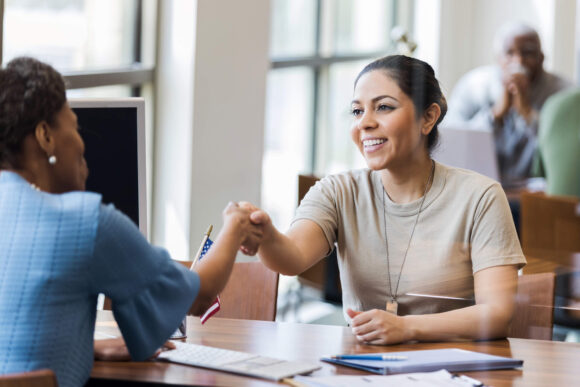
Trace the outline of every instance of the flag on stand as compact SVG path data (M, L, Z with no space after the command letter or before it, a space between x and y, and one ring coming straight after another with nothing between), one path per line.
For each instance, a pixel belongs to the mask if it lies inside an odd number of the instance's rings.
M211 317L220 310L220 300L218 295L214 302L200 318L202 325ZM213 243L209 237L208 237L205 242L202 249L199 259L200 260L203 258Z

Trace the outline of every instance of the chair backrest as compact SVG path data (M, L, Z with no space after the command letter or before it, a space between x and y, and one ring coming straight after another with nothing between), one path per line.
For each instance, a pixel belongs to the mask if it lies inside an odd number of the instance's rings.
M274 321L276 313L278 282L279 277L278 273L271 271L259 261L251 261L249 262L235 262L228 283L220 294L220 311L213 316L217 317L241 319ZM187 261L177 261L187 267L192 263Z
M565 195L580 196L580 175L578 171L580 164L580 108L580 88L571 88L555 94L548 99L542 108L540 116L538 134L538 149L534 163L534 174L545 175L547 183L547 193L554 195Z
M580 251L580 198L548 195L540 193L523 193L521 197L521 220L520 233L522 241L522 247L524 251L535 248L570 251Z
M265 267L260 261L253 261L251 262L235 262L230 277L226 286L220 294L220 311L215 314L216 317L257 320L274 321L276 314L278 283L279 275ZM111 300L106 297L103 310L112 310L112 305ZM190 267L191 261L176 261L188 268Z
M508 337L547 340L552 340L555 275L554 273L538 273L540 274L519 275L518 280L515 309Z
M29 372L5 375L0 375L0 387L58 387L56 377L53 371L46 369Z

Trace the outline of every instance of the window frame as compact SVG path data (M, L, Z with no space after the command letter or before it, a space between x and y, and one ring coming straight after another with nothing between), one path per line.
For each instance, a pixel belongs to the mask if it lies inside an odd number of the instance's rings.
M61 71L68 90L72 89L91 88L105 86L109 86L128 85L132 87L131 96L140 96L142 85L154 81L155 65L144 65L142 62L142 43L143 5L143 0L136 0L135 5L135 20L134 49L132 53L132 65L128 67L114 67L106 69L97 70L75 71ZM0 0L0 64L3 64L3 39L5 0Z
M317 154L319 127L321 111L320 95L323 77L323 72L327 72L331 65L340 63L362 61L384 56L392 47L379 51L366 52L348 55L340 54L327 54L323 53L323 39L325 39L322 32L324 25L324 19L327 15L324 14L323 3L327 0L316 0L315 53L314 55L298 56L270 57L270 71L286 68L299 67L307 67L313 72L313 80L312 95L313 101L312 120L310 129L311 133L311 145L309 165L309 170L303 172L307 174L314 174L317 169ZM393 6L391 10L391 25L394 26L399 18L399 0L393 0Z

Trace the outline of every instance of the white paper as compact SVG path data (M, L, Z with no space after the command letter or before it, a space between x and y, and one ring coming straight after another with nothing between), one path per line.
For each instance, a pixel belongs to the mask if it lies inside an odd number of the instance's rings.
M297 376L293 379L307 387L371 387L375 386L422 387L464 387L473 386L472 384L456 377L445 370L431 372L390 375L361 375L357 376L349 375L323 376L319 377Z

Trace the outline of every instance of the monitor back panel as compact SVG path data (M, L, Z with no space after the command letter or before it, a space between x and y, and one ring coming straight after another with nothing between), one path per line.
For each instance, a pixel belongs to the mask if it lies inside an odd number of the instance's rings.
M137 107L73 107L73 111L77 114L81 135L85 143L85 156L89 170L89 175L86 185L86 190L102 194L104 203L112 203L118 209L124 213L139 227L140 222L139 199L138 127L137 122Z
M440 144L433 154L433 158L442 164L472 170L479 173L499 181L499 172L493 135L492 131L473 129L469 128L467 129L446 127L440 129Z

